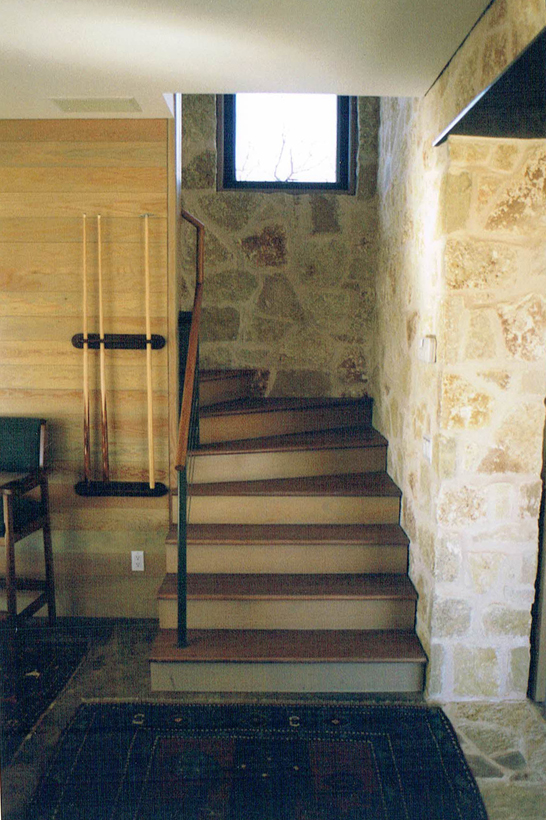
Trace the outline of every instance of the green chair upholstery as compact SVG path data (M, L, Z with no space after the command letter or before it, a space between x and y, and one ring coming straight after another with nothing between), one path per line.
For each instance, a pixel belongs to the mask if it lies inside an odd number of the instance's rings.
M43 515L45 511L43 505L34 499L22 497L15 497L13 501L13 506L14 510L13 514L15 526L17 530L26 529L34 521ZM0 537L5 537L5 529L3 504L0 508Z
M51 625L55 622L55 598L53 564L49 511L49 501L47 477L45 466L46 434L46 423L43 419L11 417L0 417L0 493L1 497L0 512L0 546L5 547L6 564L5 579L0 579L0 587L6 589L8 618L15 621L31 616L45 605L48 609L48 615ZM16 577L15 544L37 530L42 530L43 538L45 572L42 577L24 578ZM29 590L37 593L32 602L19 611L17 605L17 594L18 590ZM33 490L38 490L39 497L27 495Z
M0 417L0 471L28 472L36 470L40 467L40 447L42 426L45 422L41 419L29 418L22 418Z

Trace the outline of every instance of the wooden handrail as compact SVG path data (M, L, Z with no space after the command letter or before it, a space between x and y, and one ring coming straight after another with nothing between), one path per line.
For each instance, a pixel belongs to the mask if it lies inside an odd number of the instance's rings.
M199 220L185 210L181 209L182 218L197 228L196 279L196 283L185 370L185 374L181 405L177 447L175 459L175 469L179 471L184 469L186 465L190 427L194 382L197 364L199 330L202 308L202 302L204 278L204 239L205 227Z

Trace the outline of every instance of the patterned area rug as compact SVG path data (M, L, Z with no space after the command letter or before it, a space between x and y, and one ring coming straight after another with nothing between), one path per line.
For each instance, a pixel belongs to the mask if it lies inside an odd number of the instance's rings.
M16 650L18 657L9 664L10 654L7 650L5 641L0 644L0 673L2 684L0 703L0 759L2 767L7 765L23 740L66 684L82 660L88 648L87 641L56 641L46 640L38 634L30 633L30 637L25 635Z
M83 705L62 737L53 760L29 808L28 820L181 820L387 820L486 820L485 809L450 724L441 709L409 706L275 706L100 703Z

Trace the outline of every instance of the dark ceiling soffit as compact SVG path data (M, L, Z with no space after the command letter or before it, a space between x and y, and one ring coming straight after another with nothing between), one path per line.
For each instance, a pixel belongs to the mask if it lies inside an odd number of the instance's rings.
M441 145L451 134L482 137L534 139L532 138L546 138L546 26L542 31L530 44L505 70L492 84L483 91L466 107L434 141L433 146Z

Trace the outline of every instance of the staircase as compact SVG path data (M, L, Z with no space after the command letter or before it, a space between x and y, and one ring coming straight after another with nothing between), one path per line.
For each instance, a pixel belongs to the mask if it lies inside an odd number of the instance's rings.
M192 479L189 487L188 562L188 647L177 648L177 531L172 526L167 539L167 574L159 592L160 631L151 653L151 678L154 691L349 692L418 692L422 690L426 657L414 631L416 592L407 575L408 540L399 523L401 493L386 473L387 442L371 426L371 399L275 399L256 396L254 374L248 371L213 371L200 376L200 447L192 454Z

